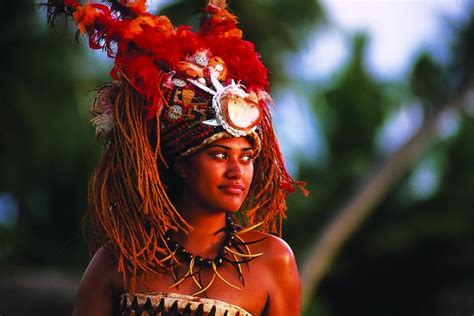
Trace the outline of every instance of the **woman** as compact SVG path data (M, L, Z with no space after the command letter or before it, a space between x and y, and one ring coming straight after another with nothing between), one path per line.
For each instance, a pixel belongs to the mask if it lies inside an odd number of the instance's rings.
M222 1L212 2L204 9L199 32L193 32L187 27L174 28L166 17L146 13L145 1L112 1L110 7L99 4L82 5L74 0L48 2L51 22L57 14L64 13L73 16L79 31L87 35L92 49L105 49L115 62L112 72L114 82L101 88L91 109L97 137L105 143L104 153L91 179L89 191L89 216L93 230L95 254L81 280L73 315L300 315L300 285L295 261L291 250L283 240L267 232L281 233L281 225L286 209L285 199L295 185L301 187L286 171L271 123L267 73L252 43L245 41L236 25L236 18L227 11Z

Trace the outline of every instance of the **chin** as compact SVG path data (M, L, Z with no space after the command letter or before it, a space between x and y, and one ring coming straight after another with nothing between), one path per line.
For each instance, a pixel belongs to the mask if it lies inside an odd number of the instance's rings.
M224 196L213 201L214 206L211 208L218 210L229 213L234 213L240 210L242 206L244 203L245 199L242 198L242 196Z
M231 204L221 205L220 210L222 210L227 213L234 213L240 210L241 207L243 203L234 203L236 204Z
M240 207L236 208L237 207L222 207L218 209L221 211L227 213L234 213L240 210Z

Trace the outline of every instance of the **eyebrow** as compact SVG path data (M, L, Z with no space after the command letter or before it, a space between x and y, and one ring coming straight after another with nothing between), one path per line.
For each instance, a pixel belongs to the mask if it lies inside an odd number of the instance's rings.
M232 150L233 148L228 146L216 144L212 145L210 145L206 148L210 149L211 148L217 147L227 150ZM241 151L249 151L253 150L253 147L243 147L245 148L240 148Z

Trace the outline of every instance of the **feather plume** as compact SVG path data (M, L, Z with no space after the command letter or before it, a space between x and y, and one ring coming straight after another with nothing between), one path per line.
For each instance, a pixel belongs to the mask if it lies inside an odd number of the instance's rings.
M49 0L40 4L39 3L40 7L45 7L47 11L47 19L49 27L54 27L57 25L57 21L60 16L66 16L70 15L74 12L74 8L80 5L80 3L74 0Z
M209 0L209 5L212 5L223 9L227 9L226 8L227 5L226 0Z
M202 18L201 17L200 34L203 36L226 36L241 38L242 34L241 30L237 28L237 17L229 12L225 8L215 5L210 4L204 8Z
M108 0L104 2L109 4L113 12L119 13L122 18L134 18L143 14L146 12L146 0Z

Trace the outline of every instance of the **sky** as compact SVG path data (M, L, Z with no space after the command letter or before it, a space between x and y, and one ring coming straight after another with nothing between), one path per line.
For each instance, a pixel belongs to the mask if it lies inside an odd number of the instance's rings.
M305 53L298 57L296 63L306 79L323 79L335 72L350 57L347 38L357 32L365 32L369 34L367 65L371 73L382 79L398 79L406 75L410 65L418 52L425 49L435 52L435 56L441 60L446 56L449 36L448 20L454 20L465 19L467 13L466 6L469 0L349 0L323 0L322 3L331 25L323 30L319 30L309 37Z
M350 58L350 38L358 32L365 32L369 38L365 63L369 72L379 80L397 81L404 80L409 73L412 64L420 52L427 49L441 62L446 59L449 47L449 21L466 20L468 0L322 0L321 2L330 24L308 36L306 47L303 51L288 58L287 68L295 80L303 80L309 82L316 82L316 87L330 85L333 77ZM326 156L324 138L320 130L317 117L312 119L308 112L309 105L293 87L291 91L286 91L277 96L277 104L284 104L285 109L280 109L276 114L276 129L282 144L282 148L292 171L297 172L297 159L323 160ZM395 113L382 129L377 140L381 152L387 154L393 152L415 133L423 118L419 103L406 106L401 106L399 112ZM448 134L456 130L456 121L447 119L443 133ZM295 132L295 122L302 127Z

